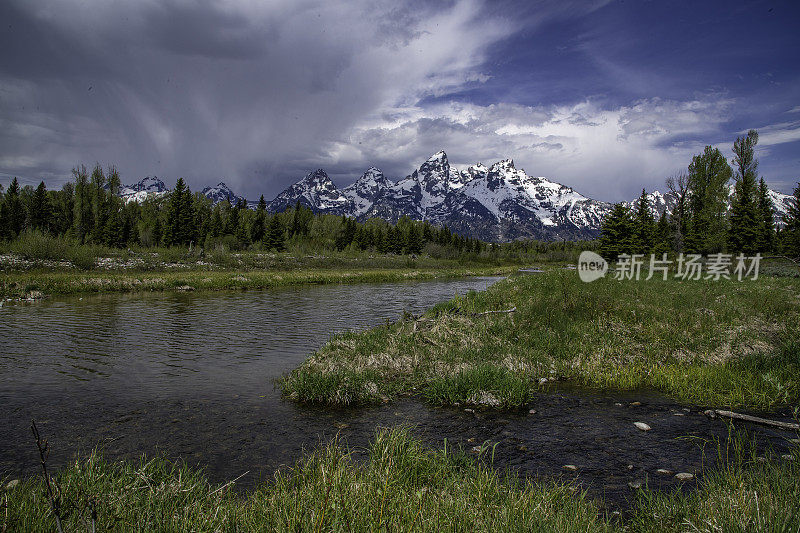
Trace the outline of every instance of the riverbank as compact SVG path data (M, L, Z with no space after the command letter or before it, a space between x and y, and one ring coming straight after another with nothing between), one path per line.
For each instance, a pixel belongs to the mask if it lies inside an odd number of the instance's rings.
M64 272L39 270L5 273L0 278L0 298L25 299L37 299L50 296L113 292L255 290L306 284L352 283L367 282L392 282L454 277L506 275L517 270L518 266L442 263L437 266L424 262L417 264L413 259L387 267L351 263L344 266L313 267L301 263L295 268L282 267L268 270L242 269L207 270L117 271Z
M340 405L379 403L405 393L418 395L435 405L477 405L511 408L527 405L537 390L557 380L603 389L631 390L638 388L654 388L682 402L713 407L750 408L764 410L796 404L800 398L800 283L794 278L765 277L743 281L619 281L605 278L589 284L581 282L574 271L551 270L540 274L507 279L480 293L472 293L440 305L420 317L409 316L389 326L338 335L279 383L285 395L298 402Z
M665 493L638 488L631 511L622 517L610 512L574 484L555 480L522 482L494 471L491 465L492 448L488 444L480 449L477 457L454 449L428 450L405 429L380 430L366 451L349 449L337 440L312 452L245 497L231 490L233 483L212 485L201 471L160 459L108 463L94 455L56 473L53 485L59 496L59 513L66 531L88 528L93 521L97 530L219 531L223 530L328 531L440 531L444 529L456 531L684 531L694 527L716 531L777 529L794 531L800 524L800 454L796 446L792 456L759 461L743 439L734 440L732 447L718 450L723 466L702 476L696 490ZM5 510L0 516L3 531L43 531L56 529L54 513L41 476L18 483L13 482L0 495Z

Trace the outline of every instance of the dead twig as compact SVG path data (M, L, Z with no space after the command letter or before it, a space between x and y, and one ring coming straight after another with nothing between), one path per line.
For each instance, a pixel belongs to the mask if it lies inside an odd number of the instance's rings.
M800 424L777 421L762 418L754 416L737 413L729 411L719 410L708 410L703 413L712 418L717 416L745 421L779 428L789 430L800 430Z
M473 313L472 317L473 316L482 316L492 314L506 314L515 312L517 310L516 305L515 307L505 310L494 310L486 311L478 313Z
M46 464L50 451L47 439L42 439L34 420L31 420L31 429L36 442L40 457L40 461L46 485L50 505L55 517L57 528L59 533L63 533L63 529L61 523L60 509L61 505L61 496L59 491L53 489L54 482L51 482L51 478L48 474Z

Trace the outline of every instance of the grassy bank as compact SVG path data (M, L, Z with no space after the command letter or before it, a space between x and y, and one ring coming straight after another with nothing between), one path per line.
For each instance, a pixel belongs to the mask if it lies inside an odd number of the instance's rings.
M398 394L415 393L436 404L466 403L510 407L524 405L545 382L561 380L604 389L656 388L682 401L703 405L766 409L796 404L800 398L800 284L796 279L763 277L756 281L618 281L605 278L590 284L582 283L574 271L556 271L504 280L482 293L473 293L440 305L421 317L408 317L394 324L365 331L338 335L280 383L287 396L298 401L337 404L381 402Z
M404 429L381 430L368 450L369 460L355 463L348 449L335 442L303 457L294 467L277 473L275 479L243 497L232 492L229 485L211 485L200 471L160 460L143 460L137 464L105 462L96 456L77 462L56 475L64 531L87 531L94 512L97 531L560 531L710 531L795 530L800 524L800 454L795 450L793 461L756 462L743 453L719 470L704 477L697 491L689 495L640 491L629 518L612 520L598 503L574 486L553 481L520 483L512 476L501 476L490 466L490 450L477 460L453 449L427 450ZM1 531L55 531L55 518L41 476L22 483L0 495L6 508L0 515Z
M303 284L351 283L360 282L387 282L465 276L490 275L504 275L517 269L512 266L443 264L437 267L426 264L418 266L413 262L397 264L393 268L351 265L346 268L334 266L310 268L305 266L289 269L257 270L217 270L141 272L133 271L73 272L32 271L8 273L0 276L0 298L19 298L106 292L164 291L172 290L194 291L262 289Z

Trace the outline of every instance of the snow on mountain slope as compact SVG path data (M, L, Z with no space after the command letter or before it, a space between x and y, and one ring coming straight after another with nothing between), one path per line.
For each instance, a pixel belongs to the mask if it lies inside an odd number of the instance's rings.
M353 206L353 211L351 216L358 217L366 213L376 200L383 192L392 187L394 183L383 175L382 171L374 167L370 167L357 181L341 190L342 194L352 202Z
M353 204L352 200L339 191L323 170L319 168L285 190L267 205L270 212L279 212L296 205L298 201L303 205L310 208L316 212L340 215L353 215Z
M223 181L212 187L205 187L202 191L203 195L211 200L213 205L215 205L220 202L228 201L231 205L235 205L240 201L247 203L245 199L235 194Z
M149 197L156 197L165 195L169 190L161 179L156 176L151 177L147 176L135 184L131 185L124 185L120 188L119 195L126 203L133 201L134 202L141 203Z

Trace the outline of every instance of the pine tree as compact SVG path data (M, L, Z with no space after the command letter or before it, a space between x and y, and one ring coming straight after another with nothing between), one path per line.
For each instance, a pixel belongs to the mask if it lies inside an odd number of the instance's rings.
M163 241L166 246L174 246L182 244L183 237L181 225L184 219L182 215L182 209L185 203L184 194L186 189L185 184L182 178L178 178L175 188L170 195L163 235Z
M759 184L758 197L758 208L760 221L759 228L759 251L764 252L769 252L774 249L776 234L774 219L774 210L772 202L769 196L769 190L763 178L762 177Z
M263 195L261 195L256 209L255 214L251 228L251 241L255 243L263 241L265 231L266 211L266 203Z
M163 239L163 230L160 217L156 214L152 229L151 238L153 246L161 246Z
M636 253L647 254L651 253L654 244L655 222L651 211L648 196L644 188L636 204L633 222L633 248Z
M728 227L727 210L728 191L726 186L732 175L732 170L719 149L706 146L702 154L694 156L689 167L687 187L688 195L688 205L686 249L692 252L704 254L721 252L725 247Z
M605 258L610 261L616 260L619 255L623 253L630 253L633 251L634 239L634 223L629 209L620 203L614 205L611 212L607 215L602 224L599 242L599 253Z
M657 223L655 228L654 245L653 253L660 258L665 253L669 253L672 249L673 238L671 226L669 220L669 215L665 210L662 214Z
M3 198L2 209L2 215L0 218L0 225L3 225L0 229L0 237L11 239L16 238L22 231L24 227L26 216L25 209L20 196L20 189L17 178L14 177Z
M789 208L782 218L785 225L782 233L783 249L786 254L791 257L800 260L800 181L797 185L793 192L793 197L789 202Z
M197 237L196 233L195 216L192 193L189 187L187 186L180 198L180 209L178 221L178 229L179 243L183 245L187 245L196 241Z
M757 169L758 163L755 157L755 146L758 141L758 133L754 130L750 130L746 137L736 139L733 149L736 172L736 184L731 206L730 225L728 240L729 246L732 251L750 254L757 252L759 245L759 237L760 219L758 207L757 192Z
M30 227L42 231L48 231L50 226L53 214L49 196L45 184L41 181L31 198L30 204L28 210L30 222Z
M285 248L285 235L283 226L277 214L272 216L267 226L265 237L265 246L269 249L273 249L277 251L283 251Z
M406 245L408 253L418 255L422 253L423 246L422 239L422 234L420 230L416 224L412 224L409 229Z

